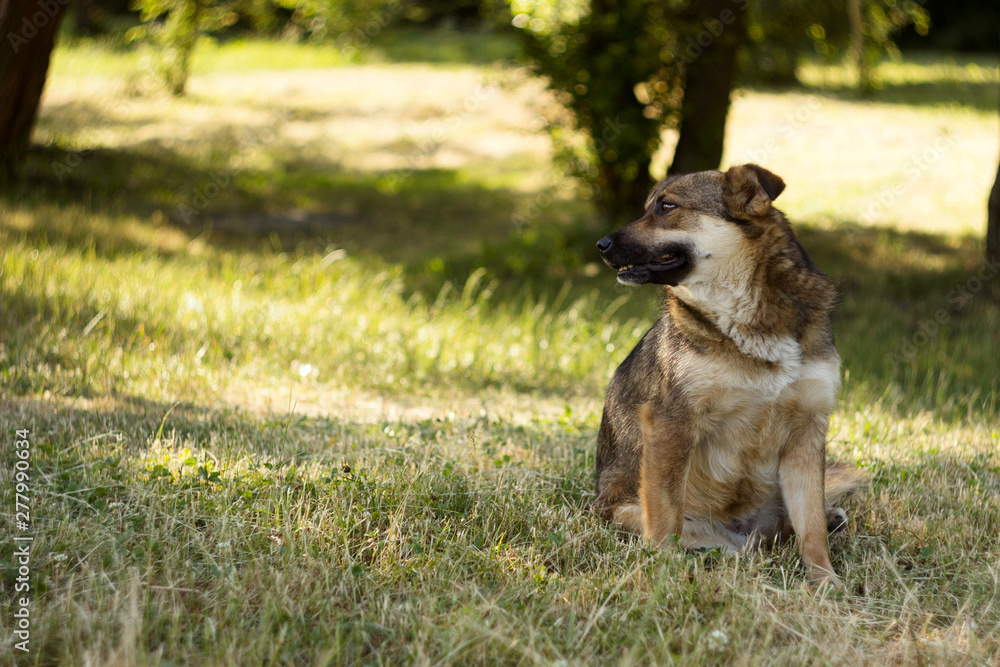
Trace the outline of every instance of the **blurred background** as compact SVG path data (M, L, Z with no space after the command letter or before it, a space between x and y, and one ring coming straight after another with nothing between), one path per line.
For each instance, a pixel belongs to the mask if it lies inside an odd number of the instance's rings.
M292 378L316 405L348 410L364 396L441 394L470 400L483 391L598 399L611 371L656 315L656 290L623 291L593 251L596 238L638 216L647 190L664 175L756 161L782 176L789 185L779 201L820 266L837 280L841 296L837 325L851 402L883 401L891 410L997 414L998 221L988 235L987 199L997 175L1000 92L1000 1L917 0L628 0L412 0L17 0L3 5L0 65L0 208L3 393L17 396L203 398L238 404L267 404Z

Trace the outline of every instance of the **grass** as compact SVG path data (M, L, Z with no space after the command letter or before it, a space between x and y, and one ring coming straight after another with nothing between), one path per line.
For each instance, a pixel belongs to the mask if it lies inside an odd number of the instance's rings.
M203 48L188 99L168 100L131 74L133 54L82 41L59 49L23 182L0 197L0 414L10 443L17 428L31 430L31 654L12 649L14 600L0 599L1 659L27 664L366 664L993 663L1000 657L1000 366L1000 289L980 260L985 201L997 154L996 117L985 102L958 106L963 74L1000 82L1000 67L977 58L945 65L921 57L885 67L885 101L855 102L842 92L832 69L793 92L741 90L734 101L726 162L759 158L789 181L780 203L819 265L837 280L841 296L835 332L844 363L844 386L831 422L830 453L869 471L873 489L849 508L850 529L832 539L833 559L849 590L839 598L810 591L793 545L739 560L647 548L612 532L588 511L596 431L606 379L655 316L656 293L617 288L589 250L603 231L578 193L551 168L548 140L529 129L548 104L536 81L489 65L398 63L382 55L348 67L306 47L259 43ZM14 534L13 446L3 448L3 527ZM13 542L0 544L0 575L9 591L16 582ZM302 56L317 69L275 71ZM909 84L928 85L920 100L903 100ZM914 164L942 136L936 156Z

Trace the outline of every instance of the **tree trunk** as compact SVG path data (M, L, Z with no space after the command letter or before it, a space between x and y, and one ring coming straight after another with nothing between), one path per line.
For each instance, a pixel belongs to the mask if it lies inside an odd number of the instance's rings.
M0 80L0 180L5 180L15 175L29 146L31 133L36 117L59 24L65 9L65 0L0 0Z
M91 13L93 5L93 0L76 0L73 28L73 32L75 36L84 36L92 33L94 26L91 17Z
M988 223L986 237L986 256L988 261L995 264L1000 263L1000 163L998 167L997 175L988 200Z
M603 186L598 189L597 205L603 219L614 228L641 215L644 203L655 182L648 173L652 160L645 154L637 151L630 160L617 161L601 159L598 166Z
M730 0L710 0L698 3L695 43L704 50L687 62L678 144L668 173L675 174L715 169L719 167L723 153L726 123L737 66L736 54L744 40L746 27L746 12Z
M866 44L866 38L864 32L863 0L848 0L847 6L850 36L850 52L855 64L857 72L857 91L860 95L869 96L874 92L874 84Z
M199 37L199 27L202 7L200 0L186 0L170 12L164 30L167 36L167 49L173 52L173 63L168 66L168 86L172 95L179 97L185 94L190 68L190 59Z
M640 59L634 35L640 34L646 15L640 3L593 0L591 16L583 21L582 28L586 35L586 53L585 68L589 77L587 92L578 94L577 107L587 119L586 127L593 140L598 162L597 197L596 203L600 214L609 226L616 227L639 216L653 182L649 172L651 156L659 142L660 121L645 117L635 95L636 79L648 78L653 72L632 72L622 63ZM616 57L608 58L609 51L617 53Z

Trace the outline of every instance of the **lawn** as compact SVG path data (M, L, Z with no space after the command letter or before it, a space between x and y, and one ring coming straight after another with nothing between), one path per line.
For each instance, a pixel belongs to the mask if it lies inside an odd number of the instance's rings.
M807 585L794 545L740 559L648 549L604 526L588 509L603 388L613 371L656 316L655 289L624 290L598 261L592 245L605 231L577 187L553 167L551 145L538 120L554 112L543 86L512 65L492 65L510 46L485 36L482 49L449 32L423 62L410 34L349 59L316 46L263 42L200 45L188 97L175 101L157 90L142 69L142 55L94 41L66 43L56 53L23 182L0 196L0 410L6 442L0 479L5 534L30 534L30 654L14 650L15 597L0 598L0 663L55 665L376 664L996 664L1000 656L1000 270L981 261L986 199L1000 151L997 123L1000 66L995 59L930 54L882 65L883 91L871 102L853 99L841 68L810 63L795 90L739 89L734 98L724 163L761 162L789 183L779 201L819 266L836 280L841 297L834 329L844 364L844 385L831 421L829 453L870 473L872 488L849 505L850 529L831 538L833 561L848 587L844 595L818 594ZM30 530L14 526L17 429L28 429ZM0 544L0 569L6 591L18 583L14 542Z

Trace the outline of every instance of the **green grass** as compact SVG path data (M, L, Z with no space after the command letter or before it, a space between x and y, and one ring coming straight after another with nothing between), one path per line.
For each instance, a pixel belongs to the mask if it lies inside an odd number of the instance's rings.
M517 37L511 32L484 29L472 31L441 29L433 30L430 40L426 29L396 29L387 32L373 40L371 53L362 52L362 56L372 60L383 60L391 62L414 62L476 64L490 64L496 61L515 60L521 52Z
M996 55L956 57L952 54L931 52L910 56L899 62L885 62L877 70L876 86L878 91L875 99L879 102L923 106L950 106L958 102L963 106L990 112L997 111L997 90L1000 79ZM810 63L800 69L799 77L808 86L815 86L828 92L848 97L853 96L854 77L848 68Z
M331 63L318 47L250 43L205 50L188 98L174 101L134 82L134 54L80 41L59 50L23 182L0 196L0 411L9 446L2 449L3 530L14 534L14 429L32 431L32 654L22 657L11 648L13 599L0 599L1 659L33 664L670 664L993 663L1000 657L1000 364L1000 279L977 282L986 196L997 155L996 118L983 101L959 107L895 98L892 87L928 83L928 99L949 100L974 64L981 79L1000 80L995 64L912 60L886 67L886 101L856 102L840 92L833 69L798 92L740 91L734 102L726 162L740 162L754 150L790 184L780 201L816 260L840 285L836 337L844 362L844 386L831 422L830 455L868 470L873 489L849 506L850 530L832 538L833 561L849 589L844 597L819 597L808 587L793 545L742 559L648 549L607 529L588 510L601 396L609 375L656 315L656 291L619 289L591 251L602 230L581 195L550 166L548 141L527 128L548 103L535 81L483 65ZM951 142L912 177L912 159L943 133ZM0 574L8 591L16 583L12 541L0 546ZM873 216L871 204L896 182L904 189ZM267 73L301 58L317 69Z
M289 40L283 41L241 37L202 37L196 46L191 61L192 75L211 73L239 73L311 69L343 66L354 63L435 63L445 65L489 64L499 61L516 59L520 51L514 35L492 30L466 31L435 29L428 38L428 30L399 28L369 38L362 32L336 46ZM56 50L50 73L56 76L90 77L111 74L133 79L146 75L150 70L152 52L141 46L126 43L125 33L115 33L99 38L78 38L68 33L61 36L60 48Z

